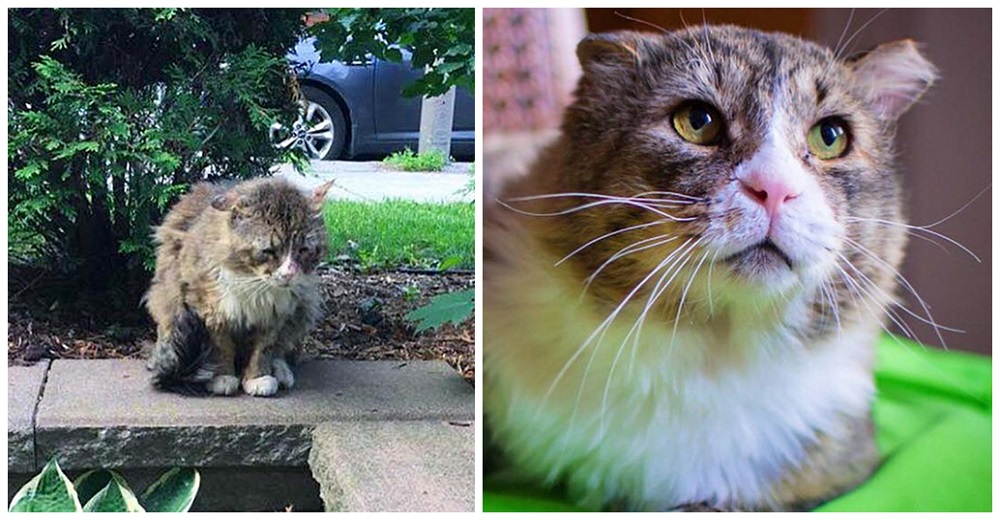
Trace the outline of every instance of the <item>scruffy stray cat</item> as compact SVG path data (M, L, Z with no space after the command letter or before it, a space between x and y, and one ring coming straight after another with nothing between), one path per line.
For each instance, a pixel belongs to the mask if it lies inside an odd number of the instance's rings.
M786 35L721 25L661 34L623 32L589 36L577 48L584 72L556 143L543 151L530 172L510 184L486 210L484 229L484 402L488 431L514 473L547 484L563 484L576 503L590 508L767 510L806 509L844 492L868 477L879 462L870 415L873 392L874 345L885 321L905 243L899 179L893 168L893 139L897 118L929 88L937 73L911 40L889 43L852 59L841 59L826 48Z
M172 208L155 234L159 244L155 277L147 295L147 307L157 325L157 342L150 360L154 386L164 389L205 390L218 395L234 395L242 385L243 392L256 396L271 396L282 386L291 389L295 382L290 363L297 346L321 316L322 300L314 270L326 253L327 241L321 213L324 197L332 181L305 195L282 178L259 178L228 187L205 183L197 185Z

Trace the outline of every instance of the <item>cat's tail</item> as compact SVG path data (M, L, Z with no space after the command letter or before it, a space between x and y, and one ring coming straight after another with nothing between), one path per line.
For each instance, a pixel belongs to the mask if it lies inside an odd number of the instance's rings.
M212 348L210 336L203 320L193 311L185 306L173 322L173 327L167 339L160 338L152 352L147 367L153 372L152 384L157 389L191 395L205 395L209 393L205 385L214 375L212 368L207 364Z

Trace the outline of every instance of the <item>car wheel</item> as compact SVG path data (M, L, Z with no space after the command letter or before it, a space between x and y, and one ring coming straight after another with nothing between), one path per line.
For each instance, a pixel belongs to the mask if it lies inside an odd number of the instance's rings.
M303 149L311 159L330 160L339 158L345 149L347 128L345 118L339 104L323 91L312 87L302 86L303 99L299 119L289 128L277 123L271 126L271 140L281 147L290 147L295 146Z

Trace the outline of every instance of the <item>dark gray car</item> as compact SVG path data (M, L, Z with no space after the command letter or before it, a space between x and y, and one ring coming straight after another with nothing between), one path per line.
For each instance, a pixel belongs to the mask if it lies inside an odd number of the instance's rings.
M282 146L301 146L313 159L332 159L365 155L385 155L408 147L417 150L422 99L418 97L406 98L400 93L406 85L420 76L421 72L412 68L405 52L403 63L393 63L374 58L364 62L347 64L336 61L323 61L313 45L312 38L299 43L288 58L300 72L299 80L305 100L302 117L290 127L277 124L272 128L272 138ZM474 155L475 123L475 104L472 95L464 89L457 89L452 138L452 157L470 160Z

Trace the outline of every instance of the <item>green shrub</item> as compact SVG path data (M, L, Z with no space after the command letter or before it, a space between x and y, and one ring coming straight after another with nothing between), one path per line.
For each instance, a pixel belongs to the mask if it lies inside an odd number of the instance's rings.
M153 260L150 229L190 183L206 178L244 178L266 174L276 162L301 159L301 152L278 150L269 141L268 128L273 121L294 119L293 85L284 55L302 33L302 10L256 9L116 9L9 9L8 172L9 197L8 236L12 260L57 268L96 292L135 277L145 283Z
M408 148L402 151L394 153L383 160L384 164L406 171L427 172L434 172L441 171L447 163L447 158L442 152L435 150L419 154L417 154Z
M137 497L118 473L103 469L88 471L71 483L53 458L40 473L21 488L11 501L8 512L185 512L189 510L197 494L200 484L200 475L195 469L175 468L165 473Z

